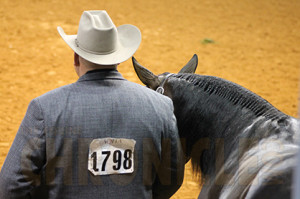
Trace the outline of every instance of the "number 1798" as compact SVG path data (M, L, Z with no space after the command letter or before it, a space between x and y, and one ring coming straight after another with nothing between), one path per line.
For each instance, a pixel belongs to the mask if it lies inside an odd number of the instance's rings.
M116 150L112 152L113 151L102 151L102 154L100 155L104 156L104 158L101 166L101 171L106 171L107 167L107 165L113 165L112 168L112 169L116 171L122 169L122 168L126 170L131 169L132 165L132 150L128 149L127 149L123 151L123 155L121 150ZM97 164L97 152L93 152L91 155L91 157L93 160L93 170L96 172L100 171L99 170L99 168ZM107 164L108 161L112 161L113 164ZM112 153L112 158L110 158L110 157Z

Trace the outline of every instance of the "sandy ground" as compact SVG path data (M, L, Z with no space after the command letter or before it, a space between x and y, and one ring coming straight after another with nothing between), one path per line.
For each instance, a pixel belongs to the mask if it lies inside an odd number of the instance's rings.
M187 1L167 0L144 1L140 0L96 0L90 1L68 0L0 0L0 127L0 167L1 167L29 103L31 99L60 86L74 82L77 78L73 70L72 52L58 35L56 28L60 24L68 34L76 34L79 20L83 10L106 9L117 26L127 23L133 24L139 27L143 36L142 44L135 56L140 62L156 73L166 72L177 72L196 52L199 57L198 74L212 75L222 77L240 84L262 96L282 111L293 116L297 116L300 55L300 0L191 0ZM196 179L192 174L190 164L187 164L184 184L173 198L196 198L200 190ZM120 72L129 80L140 83L133 69L131 62L127 61L119 66ZM214 41L212 43L202 41Z

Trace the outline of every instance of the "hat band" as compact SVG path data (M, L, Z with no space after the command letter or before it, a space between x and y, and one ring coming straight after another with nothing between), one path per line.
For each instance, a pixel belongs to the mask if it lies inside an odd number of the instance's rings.
M91 51L87 49L82 47L79 42L77 38L76 37L75 42L76 46L80 48L82 50L89 53L99 55L103 55L110 54L116 51L117 49L117 48L112 50L108 52L102 52L104 53L100 52Z

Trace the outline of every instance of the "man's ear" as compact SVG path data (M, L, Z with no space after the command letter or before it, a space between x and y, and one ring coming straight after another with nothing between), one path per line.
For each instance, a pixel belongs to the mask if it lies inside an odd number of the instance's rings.
M74 52L74 66L77 67L80 65L79 59L79 55L78 54Z
M80 73L80 66L79 55L78 54L74 52L74 67L76 74L80 77L81 76Z

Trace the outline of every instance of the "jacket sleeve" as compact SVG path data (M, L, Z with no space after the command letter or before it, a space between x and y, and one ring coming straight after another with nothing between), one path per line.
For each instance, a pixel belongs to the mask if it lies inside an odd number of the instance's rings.
M171 113L168 118L168 127L162 139L161 158L161 163L154 182L153 189L153 198L169 198L179 189L182 184L184 175L184 165L185 163L181 143L179 138L177 124L175 116L173 112L173 105L171 102Z
M22 122L11 147L1 170L0 175L0 198L15 198L30 198L30 193L32 189L40 184L40 171L44 164L45 160L45 146L44 123L43 118L42 111L38 103L37 98L31 101L28 107L27 112Z

